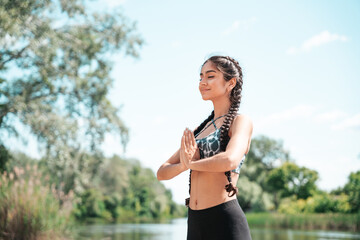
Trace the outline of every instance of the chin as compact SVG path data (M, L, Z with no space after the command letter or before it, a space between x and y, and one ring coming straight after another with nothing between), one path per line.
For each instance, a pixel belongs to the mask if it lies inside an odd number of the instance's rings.
M202 96L202 99L206 101L206 100L210 100L212 99L206 96Z

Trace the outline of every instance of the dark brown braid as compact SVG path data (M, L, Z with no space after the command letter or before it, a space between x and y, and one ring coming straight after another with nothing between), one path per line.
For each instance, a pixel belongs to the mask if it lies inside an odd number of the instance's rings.
M236 84L232 90L230 94L230 100L231 104L228 112L222 125L220 129L221 132L220 137L220 150L225 151L228 143L230 139L228 134L231 124L236 116L239 109L242 95L241 96L243 81L243 77L242 70L238 62L234 59L228 56L213 56L204 62L202 66L207 62L210 61L215 64L218 69L223 73L225 81L229 81L235 77L236 79ZM238 191L237 187L234 186L231 179L231 172L227 171L225 174L229 182L225 187L229 197L235 195ZM194 135L203 129L206 125L214 116L214 111L212 111L211 115L194 131ZM189 195L191 190L191 171L190 169L189 184ZM189 197L186 201L186 205L189 206Z
M230 126L236 116L240 106L241 99L241 95L243 80L242 70L239 64L236 60L228 56L223 58L230 62L229 64L233 66L237 70L232 69L232 71L228 74L229 80L236 76L236 85L232 90L230 94L230 101L231 103L229 111L221 127L220 143L220 147L221 151L225 151L229 141L229 137L228 133L230 128ZM231 178L231 171L226 171L225 174L229 182L225 187L226 191L228 192L228 196L230 197L238 193L238 188L233 185ZM230 73L238 72L233 75ZM219 70L223 72L221 68ZM225 81L226 78L224 73Z

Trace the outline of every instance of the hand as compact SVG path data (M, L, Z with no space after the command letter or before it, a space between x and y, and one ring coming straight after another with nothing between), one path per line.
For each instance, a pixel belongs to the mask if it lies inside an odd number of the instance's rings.
M185 129L184 133L182 137L181 143L180 154L180 162L184 164L187 168L190 168L191 162L197 159L199 159L199 153L198 148L196 143L195 138L193 134L189 129Z
M192 160L195 161L200 159L200 154L199 149L197 145L196 140L194 136L193 132L188 129L187 130L187 137L185 139L186 142L184 143L188 143L190 146L192 152L195 151L195 153L193 155Z

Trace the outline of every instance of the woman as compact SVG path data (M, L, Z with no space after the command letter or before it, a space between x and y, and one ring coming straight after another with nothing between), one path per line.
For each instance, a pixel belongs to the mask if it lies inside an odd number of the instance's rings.
M219 240L244 239L251 239L248 223L236 197L238 190L236 186L241 166L249 150L253 126L249 116L237 114L240 105L243 80L242 70L237 61L227 56L212 56L201 67L199 89L203 99L212 101L214 109L209 117L193 132L186 128L183 134L180 149L169 158L158 170L157 175L158 180L168 180L189 169L190 169L189 186L190 198L185 200L188 207L188 231L187 240L215 239Z

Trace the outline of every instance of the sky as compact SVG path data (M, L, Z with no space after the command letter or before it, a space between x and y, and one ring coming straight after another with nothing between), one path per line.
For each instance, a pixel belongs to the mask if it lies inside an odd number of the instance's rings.
M187 127L194 129L209 115L213 107L211 102L203 101L198 90L199 76L201 65L210 56L216 54L228 55L235 58L243 69L244 81L239 113L248 115L253 121L253 137L264 135L283 142L284 148L289 151L296 164L315 170L319 173L318 185L320 189L329 190L345 185L349 174L360 169L360 51L360 1L353 0L283 1L176 1L104 0L101 7L122 9L124 14L136 23L137 29L146 42L140 49L140 56L137 60L120 53L113 56L114 66L112 73L114 84L109 96L112 103L121 108L120 116L130 129L130 140L124 154L119 138L108 135L103 146L106 155L118 154L126 157L139 159L144 166L156 171L179 147L183 130ZM172 191L175 202L182 203L188 196L188 171L163 183Z
M239 113L248 115L252 119L254 128L252 137L263 135L281 141L297 164L319 171L318 187L326 191L344 185L350 172L360 170L360 1L157 1L125 1L119 2L107 0L108 7L121 7L125 15L137 22L138 31L145 40L145 44L140 50L140 59L135 59L119 55L114 57L115 64L112 75L116 81L109 97L115 106L122 106L120 114L130 129L130 138L125 155L121 150L119 139L109 136L104 144L104 151L110 155L115 153L139 159L144 165L156 171L179 147L183 130L187 127L194 129L209 115L213 107L211 102L202 100L198 87L200 69L203 62L212 54L222 54L231 56L238 60L244 72L244 82ZM163 183L172 190L175 201L182 203L188 195L188 171Z

